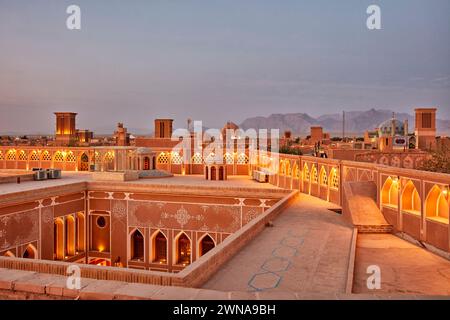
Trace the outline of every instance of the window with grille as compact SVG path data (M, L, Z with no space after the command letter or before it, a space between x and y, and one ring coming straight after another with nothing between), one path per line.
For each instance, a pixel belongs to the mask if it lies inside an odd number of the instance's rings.
M99 152L95 152L94 159L94 160L96 163L100 163L101 161L100 154Z
M332 172L331 179L331 185L330 183L331 188L338 189L339 187L339 179L338 172L335 168Z
M182 163L182 158L179 154L178 152L173 152L172 155L172 164L177 165L181 165Z
M44 151L41 156L41 160L46 161L51 161L51 156L49 152L48 151Z
M166 263L167 261L167 240L165 236L160 232L159 231L157 235L155 238L155 262Z
M26 161L27 159L27 153L26 155L25 150L24 152L23 150L19 152L18 160L21 161Z
M64 157L61 151L60 153L59 150L54 156L54 161L57 162L62 162L64 161Z
M39 156L37 152L35 151L33 151L30 156L30 160L33 161L39 161Z
M108 163L112 162L114 159L114 154L113 152L109 152L105 154L104 159L105 162Z
M71 152L69 152L66 157L66 161L69 162L75 162L76 160L76 159L75 155Z
M244 164L248 164L249 160L247 156L245 154L241 153L238 157L237 160L237 164L241 165Z
M202 164L202 155L200 153L196 153L192 158L192 163L195 164Z
M303 177L305 181L309 181L310 179L310 172L307 165L305 165L304 168L303 173Z
M225 164L234 164L233 154L232 156L230 153L226 153L224 156L224 160Z
M4 160L4 156L2 151L0 151L0 160Z
M167 154L165 153L161 153L158 157L158 163L161 164L168 164L169 162L169 158Z
M328 179L326 170L323 167L321 170L321 180L320 178L321 185L326 186L328 185Z
M314 165L312 171L312 183L318 183L318 174L317 169Z
M16 151L13 150L9 150L7 154L7 160L16 160Z

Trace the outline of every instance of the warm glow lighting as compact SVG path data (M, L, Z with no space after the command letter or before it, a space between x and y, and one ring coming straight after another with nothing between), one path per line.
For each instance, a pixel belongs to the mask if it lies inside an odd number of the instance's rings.
M98 251L101 252L105 251L104 250L104 246L102 245L101 245L98 247Z

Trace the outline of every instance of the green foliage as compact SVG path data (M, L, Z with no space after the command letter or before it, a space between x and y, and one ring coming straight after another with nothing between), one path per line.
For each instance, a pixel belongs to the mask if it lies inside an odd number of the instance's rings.
M302 155L302 152L298 149L291 148L286 146L281 146L283 147L280 147L279 153L284 154L301 155Z

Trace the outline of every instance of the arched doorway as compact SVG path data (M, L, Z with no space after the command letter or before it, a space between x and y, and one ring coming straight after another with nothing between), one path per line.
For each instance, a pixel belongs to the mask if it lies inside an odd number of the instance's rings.
M224 168L225 167L221 166L219 168L219 180L224 180Z
M213 166L211 168L211 180L216 180L216 168L217 167Z
M72 216L67 216L65 225L66 229L65 236L66 234L66 255L69 256L74 256L76 247L75 244L76 231L75 230L75 218Z
M89 158L86 153L83 153L80 158L79 169L79 171L89 171Z
M201 240L199 244L199 256L202 256L211 250L215 247L215 243L213 239L208 235L205 235Z
M29 244L23 254L23 258L30 259L36 259L37 257L37 251L35 247L33 245Z
M167 239L164 234L160 231L159 230L155 236L154 235L153 242L153 257L152 261L158 263L167 263Z
M85 249L85 217L83 213L79 212L76 216L76 251L79 252L83 252Z
M191 260L191 243L190 239L185 235L187 234L182 233L178 238L176 242L177 246L177 260L176 258L177 264L187 265L190 264Z
M59 260L63 260L64 258L64 223L62 219L59 218L55 220L54 225L54 259Z
M156 158L154 155L152 158L152 170L156 170Z
M143 170L150 170L150 158L148 157L144 157L144 163Z
M205 166L205 179L208 180L209 176L209 167L207 166Z
M131 237L131 259L134 260L143 261L144 259L144 238L142 234L139 230L135 230Z

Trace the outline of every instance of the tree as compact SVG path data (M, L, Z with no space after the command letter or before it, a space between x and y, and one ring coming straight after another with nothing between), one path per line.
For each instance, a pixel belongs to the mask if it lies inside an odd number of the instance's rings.
M426 159L423 164L419 169L423 170L428 171L443 173L450 173L450 147L443 145L439 150L432 153L431 156Z

